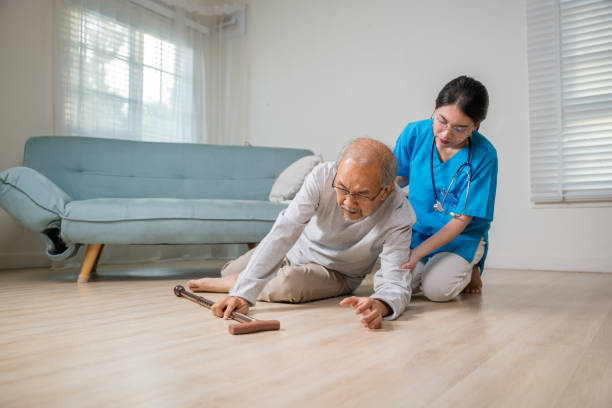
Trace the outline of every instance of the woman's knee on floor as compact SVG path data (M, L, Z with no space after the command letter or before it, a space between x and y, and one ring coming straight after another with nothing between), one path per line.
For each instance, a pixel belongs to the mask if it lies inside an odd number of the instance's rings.
M422 284L423 295L430 300L437 302L447 302L452 300L457 297L468 284L471 276L471 269L470 264L461 257L453 253L442 252L435 255L426 263L423 273Z
M460 294L469 281L461 274L447 276L449 275L434 272L424 275L422 283L422 290L425 297L434 302L447 302L452 300Z
M422 287L424 296L431 301L438 302L447 302L453 300L461 292L462 288L459 287L459 285L448 284L444 285L438 285L429 283L425 280Z

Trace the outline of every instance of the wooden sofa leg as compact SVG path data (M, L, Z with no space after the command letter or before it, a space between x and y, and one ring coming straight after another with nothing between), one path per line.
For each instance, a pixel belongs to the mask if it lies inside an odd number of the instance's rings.
M88 244L86 253L77 282L82 283L88 282L92 273L95 273L97 266L104 244Z
M250 250L256 247L257 243L247 243L248 247L249 251Z

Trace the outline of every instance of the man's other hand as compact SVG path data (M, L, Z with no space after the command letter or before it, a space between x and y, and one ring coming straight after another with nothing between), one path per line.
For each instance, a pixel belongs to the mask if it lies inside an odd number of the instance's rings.
M343 306L351 306L355 312L355 314L362 314L361 322L364 327L371 329L376 329L380 328L384 316L388 315L391 311L385 303L377 299L366 297L359 297L354 296L343 299L339 304Z
M213 314L218 317L221 317L226 320L230 318L232 312L236 311L244 314L248 313L249 307L248 302L244 299L240 297L232 296L227 296L222 299L216 302L211 308Z

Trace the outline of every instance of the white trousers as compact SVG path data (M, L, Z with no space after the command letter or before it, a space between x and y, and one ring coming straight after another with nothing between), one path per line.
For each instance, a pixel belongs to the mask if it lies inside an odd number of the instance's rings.
M424 296L432 301L439 302L446 302L451 300L460 294L471 281L472 271L473 267L481 260L485 250L486 242L481 239L472 262L468 262L461 256L451 252L441 252L434 255L425 262L419 262L413 271L412 286L413 293L422 291Z

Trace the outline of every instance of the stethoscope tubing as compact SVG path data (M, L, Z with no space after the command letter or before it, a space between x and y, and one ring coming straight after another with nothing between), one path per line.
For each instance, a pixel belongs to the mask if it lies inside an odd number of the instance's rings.
M430 165L432 186L435 198L434 210L440 212L446 213L454 217L458 217L463 215L467 206L467 202L471 183L473 168L471 162L472 147L471 138L468 138L468 157L467 162L462 163L455 172L441 202L439 199L435 182L435 178L433 162L434 162L435 142L435 136L434 136L431 149ZM444 211L444 204L447 196L453 185L458 174L464 167L468 167L467 178L467 190L463 209L460 215L450 212Z

